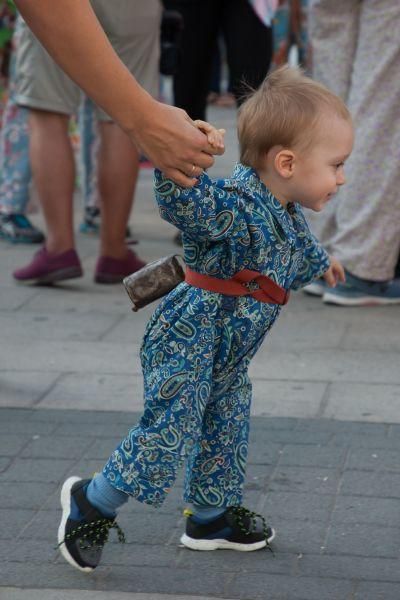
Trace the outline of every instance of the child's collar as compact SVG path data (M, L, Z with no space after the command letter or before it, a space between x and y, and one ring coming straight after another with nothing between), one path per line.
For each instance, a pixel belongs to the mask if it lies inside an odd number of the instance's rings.
M296 203L289 202L285 208L260 179L255 169L238 162L235 166L232 174L232 178L242 183L244 188L247 188L252 194L256 194L266 199L268 209L286 228L288 233L292 230L292 221L291 216L297 213Z

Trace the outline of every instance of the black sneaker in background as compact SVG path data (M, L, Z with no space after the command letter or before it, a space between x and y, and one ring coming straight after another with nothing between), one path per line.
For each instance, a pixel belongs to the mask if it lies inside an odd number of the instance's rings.
M64 482L61 492L61 504L63 511L58 531L58 548L67 562L76 568L84 572L90 572L97 567L100 561L103 548L108 539L110 528L116 528L120 543L125 541L124 534L117 524L114 518L106 518L90 504L86 497L85 491L91 479L84 480L74 477L70 477ZM71 506L72 498L83 517L80 521L71 518Z
M29 219L23 213L14 213L8 214L4 213L0 213L0 238L12 243L33 244L43 243L45 238L43 233L33 225Z
M94 205L89 207L85 207L84 211L83 220L79 227L79 231L82 233L91 234L98 234L100 230L100 209Z
M207 551L221 549L228 549L240 551L252 551L267 547L275 536L274 530L266 525L265 518L241 506L229 507L221 516L209 522L201 523L188 511L184 513L188 515L186 523L186 531L182 536L180 540L183 545L191 549Z

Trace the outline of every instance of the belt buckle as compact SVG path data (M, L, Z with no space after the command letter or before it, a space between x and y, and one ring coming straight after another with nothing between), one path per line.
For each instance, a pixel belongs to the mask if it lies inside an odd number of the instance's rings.
M247 282L243 282L242 284L244 288L245 287L248 292L251 293L257 291L261 289L259 284L257 282L257 278L255 278Z

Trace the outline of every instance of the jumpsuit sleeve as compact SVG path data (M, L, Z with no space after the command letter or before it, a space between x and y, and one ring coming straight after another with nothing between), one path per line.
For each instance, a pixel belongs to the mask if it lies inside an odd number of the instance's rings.
M247 232L247 226L245 219L244 203L239 196L238 190L231 186L223 187L224 180L213 182L204 171L201 175L196 185L190 188L182 187L166 178L159 170L155 170L154 183L156 199L161 217L172 224L187 235L198 240L206 240L215 241L234 236L244 236Z
M295 277L290 287L294 290L302 288L323 275L328 269L330 264L329 255L315 236L311 233L304 216L302 212L298 209L296 213L296 219L298 227L298 235L301 240L303 248L303 259Z

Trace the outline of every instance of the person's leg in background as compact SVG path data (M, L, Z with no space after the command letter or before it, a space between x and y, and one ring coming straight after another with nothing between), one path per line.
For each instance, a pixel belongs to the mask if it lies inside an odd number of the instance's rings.
M82 268L74 247L73 212L73 197L75 181L75 163L71 140L69 136L69 118L79 107L80 90L58 67L39 43L27 26L22 22L17 52L16 75L16 100L18 104L29 108L30 142L30 156L33 178L42 207L47 229L46 245L33 258L29 264L13 273L15 280L27 283L48 283L82 276Z
M361 3L357 0L310 0L308 10L308 31L310 43L312 50L312 74L314 78L322 83L347 102L350 89L354 60L358 42ZM328 252L332 252L331 239L336 229L336 212L338 204L342 201L343 191L337 197L333 198L323 212L318 214L311 211L306 211L308 223ZM321 295L325 286L322 285L321 290Z
M348 99L348 105L354 121L356 135L354 149L347 163L347 184L343 190L336 212L336 230L331 240L332 252L342 262L349 273L348 286L360 289L360 296L348 289L349 302L364 302L387 303L400 303L400 280L392 282L400 250L400 172L397 161L393 159L400 144L399 100L400 96L400 38L386 33L400 28L400 4L395 0L364 0L361 4L358 44L354 62L351 87ZM324 296L325 301L340 301L333 290ZM338 295L347 292L339 288Z
M232 91L239 106L247 93L246 84L255 89L261 84L268 72L273 54L273 45L272 28L265 25L253 9L248 0L223 0L224 9L221 24L227 49L227 59L232 85Z
M125 132L115 123L103 121L100 126L101 143L99 151L98 178L99 192L101 207L101 238L100 257L96 266L95 280L100 283L112 283L120 281L126 270L133 272L143 267L145 263L131 250L127 249L125 238L127 225L133 202L139 167L139 154L137 149L133 146ZM124 273L120 272L122 267Z
M29 155L28 110L17 106L11 97L5 107L0 135L0 238L12 243L43 243L44 235L30 220L26 215L30 195L31 169Z
M15 49L18 45L19 27L18 22L13 37L13 47L9 67L8 99L2 117L0 136L0 238L13 243L42 243L44 239L43 233L35 227L26 215L27 206L29 201L31 174L29 151L28 110L18 106L15 100L15 76L16 64Z
M98 154L100 142L100 137L98 121L94 104L91 99L84 95L79 108L78 119L78 125L80 142L79 149L79 180L83 206L83 218L79 228L82 233L98 234L100 230L100 215L98 185Z
M221 52L220 39L218 39L215 47L214 54L212 60L211 72L210 76L209 89L207 97L207 103L212 104L216 103L221 94L221 63L222 59Z
M30 109L30 156L34 180L40 199L47 227L46 249L51 254L58 254L74 248L73 213L72 201L75 183L75 163L73 151L69 135L69 115L65 115L48 111Z
M101 143L99 153L99 174L98 178L101 207L101 242L100 257L96 265L95 280L100 283L115 283L131 272L138 270L146 264L132 251L127 249L125 239L127 224L132 206L138 174L139 152L130 142L127 135L115 124L108 122L108 117L100 110L101 127ZM93 6L101 24L108 33L110 41L119 57L133 74L140 85L154 97L159 97L159 77L161 6L159 0L138 0L134 3L129 0L122 0L110 7L109 0L95 0Z
M40 194L44 204L44 212L49 228L48 244L28 266L15 272L13 277L24 282L48 283L79 276L82 272L79 260L74 249L74 240L72 224L72 199L74 179L74 164L71 144L66 141L67 117L79 109L80 89L62 72L33 37L26 27L24 31L25 41L18 54L20 64L18 98L19 103L35 109L32 124L34 129L32 142L34 155L32 165ZM104 218L113 220L103 226L102 254L96 266L95 281L103 283L116 283L145 264L125 245L125 232L137 174L137 154L135 149L127 144L125 135L113 125L106 125L107 131L103 128L99 186L105 211ZM112 5L106 0L96 0L94 8L117 53L125 64L135 75L138 82L149 92L157 96L158 86L159 45L161 6L158 0L141 0L133 4L128 0L120 0ZM112 184L109 165L115 169ZM45 150L46 139L52 151ZM58 173L63 161L64 173ZM123 227L120 218L125 218ZM119 181L120 176L127 181ZM117 147L120 142L122 151ZM108 119L104 114L100 117Z
M83 204L83 218L79 228L81 233L100 234L101 219L100 206L98 164L99 159L100 137L101 137L98 113L94 104L88 96L83 96L79 109L78 120L79 135L80 139L79 154L79 181ZM130 229L128 225L126 227L126 237L131 245L137 241L130 238Z
M184 22L184 27L182 35L179 68L178 72L174 77L174 104L187 112L191 118L204 120L206 116L207 97L209 88L213 57L221 22L221 16L222 0L202 0L195 2L186 2L182 0L167 0L167 8L176 10L182 14Z

